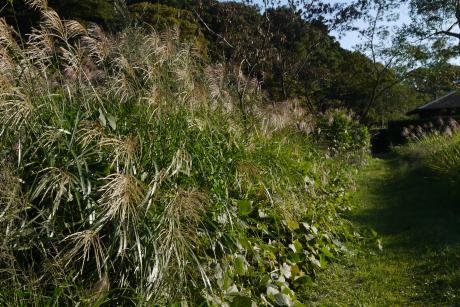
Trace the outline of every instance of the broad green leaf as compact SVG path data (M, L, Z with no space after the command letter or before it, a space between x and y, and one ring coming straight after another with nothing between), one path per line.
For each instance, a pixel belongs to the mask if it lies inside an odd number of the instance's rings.
M291 268L291 273L293 277L294 275L294 277L299 275L300 274L300 270L298 266L296 265L292 265Z
M230 305L232 307L248 307L252 305L252 301L251 298L245 296L241 296L239 295L234 298Z
M252 202L248 200L239 200L238 203L238 207L239 213L241 216L245 216L249 215L252 211Z
M239 242L244 249L248 251L252 250L252 247L250 242L247 238L247 237L242 234L240 234L239 238Z
M297 221L287 220L286 223L288 227L291 231L295 231L295 230L299 229L299 223L295 222Z
M296 252L301 252L303 249L303 247L301 243L297 240L293 242L294 246L296 250Z
M100 124L104 127L106 127L107 123L107 121L103 111L100 107L99 110L99 118Z
M116 130L117 126L116 122L116 118L110 114L106 114L106 117L108 122L110 126L113 130Z
M287 295L283 293L279 293L275 295L275 301L277 305L282 306L292 306L293 303L291 298Z
M373 229L371 229L371 232L372 238L377 238L378 237L378 233Z
M322 247L321 250L322 254L327 257L331 259L334 259L335 258L333 254L325 247Z
M244 256L240 255L238 255L234 261L234 266L236 271L238 275L243 276L245 273L247 268L246 267L246 263Z
M313 282L312 278L309 276L308 275L304 275L304 276L299 277L294 280L294 282L298 285L311 285Z
M326 268L327 266L327 262L325 257L321 254L320 255L320 261L319 261L322 268Z

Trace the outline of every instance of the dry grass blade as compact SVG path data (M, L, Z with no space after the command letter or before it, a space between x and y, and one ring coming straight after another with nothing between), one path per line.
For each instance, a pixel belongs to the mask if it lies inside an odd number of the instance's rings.
M28 6L34 9L38 9L40 11L44 11L48 9L48 4L47 0L27 0L25 1Z
M2 228L1 225L6 225L10 221L19 219L21 213L28 208L28 206L22 191L21 183L21 179L16 176L11 166L7 164L1 164L0 181L0 229Z
M5 47L1 45L0 46L0 71L2 71L0 86L3 82L6 84L11 84L13 83L16 72L17 66L15 62L11 57L9 53ZM10 92L12 87L11 85L3 87L2 86L3 92L2 90L3 93L8 92Z
M122 138L108 137L103 137L99 142L99 146L102 148L106 147L112 150L112 165L116 165L118 170L120 170L120 163L123 167L124 171L129 172L135 167L135 162L137 159L139 148L139 142L137 137L133 136L127 136Z
M3 127L2 132L1 130L0 135L3 134L4 129L8 127L11 129L12 126L15 131L21 131L21 128L31 121L30 119L35 109L30 96L21 92L19 88L13 88L14 93L6 93L0 94L0 122Z
M77 138L77 142L81 144L83 148L85 148L92 144L99 144L99 141L103 139L104 133L104 129L98 121L84 120L79 123Z
M100 201L102 209L102 216L100 222L104 223L109 220L114 220L117 224L115 235L119 240L119 246L117 255L124 255L127 250L133 242L130 240L133 233L134 235L138 253L138 262L142 268L143 261L142 256L142 248L136 228L140 220L140 214L145 210L146 196L145 190L142 183L132 176L121 174L114 174L105 178L106 184L99 190L102 194Z
M195 253L195 249L198 242L198 228L206 212L207 201L208 199L206 194L195 191L191 191L179 190L177 193L167 205L163 214L159 227L161 229L157 239L158 253L159 257L151 273L152 291L155 297L162 297L169 301L179 298L185 292L186 282L194 273L198 273L206 287L211 287L210 282L205 270L199 261Z
M27 44L28 47L25 51L28 61L28 62L37 67L38 67L42 75L46 75L51 64L51 59L56 53L56 40L50 32L46 30L42 29L33 29L29 37Z
M198 225L202 220L206 211L206 207L208 199L207 195L204 193L195 191L191 191L179 190L175 197L173 201L168 207L165 213L169 218L176 221L180 224L194 225Z
M113 174L103 179L107 183L101 187L100 191L102 194L100 201L103 212L103 219L111 220L117 218L123 225L128 225L139 220L139 214L145 199L145 192L141 182L140 182L133 176L121 174Z
M73 245L71 249L64 256L65 264L66 268L69 264L73 264L76 262L81 262L80 274L83 274L83 270L86 263L91 260L94 260L97 268L98 274L101 279L102 275L102 269L105 265L105 250L104 245L100 237L98 232L94 230L87 230L78 232L68 236L63 241L69 241Z
M31 195L32 200L40 198L41 203L47 198L51 198L53 206L49 218L50 221L55 215L62 201L70 202L74 199L73 192L74 187L78 184L77 178L72 174L66 170L55 167L50 167L41 171L40 179L37 184Z
M97 65L102 65L108 58L113 48L114 42L109 39L105 34L101 28L96 24L92 24L88 29L86 35L81 36L81 41L83 48L85 48L90 58L94 60Z
M73 20L67 20L65 21L64 22L64 26L66 34L66 36L69 40L74 39L78 37L83 36L87 34L87 30L78 22Z
M53 37L54 37L61 40L65 42L67 42L69 38L64 23L61 19L57 12L51 9L48 9L42 12L43 16L43 19L40 25L42 29L44 29L50 32Z
M126 57L121 54L115 61L117 69L118 69L118 73L115 78L113 85L114 85L113 90L115 94L119 98L122 103L127 101L130 98L136 96L136 84L135 86L136 74L135 69Z
M183 149L178 149L175 154L171 162L171 163L166 171L168 175L172 177L177 175L180 173L182 173L188 176L190 175L192 168L192 159L188 152Z
M48 127L42 134L38 140L38 145L36 149L42 149L47 150L53 148L53 144L54 145L60 142L65 139L67 135L71 135L71 134L68 130L52 127Z
M7 49L8 51L17 53L21 53L21 49L18 44L16 39L12 35L15 34L14 29L7 24L4 18L0 18L0 46L1 46Z

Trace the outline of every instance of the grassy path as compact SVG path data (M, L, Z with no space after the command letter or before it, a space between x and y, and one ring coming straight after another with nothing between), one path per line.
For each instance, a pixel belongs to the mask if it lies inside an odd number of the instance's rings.
M437 180L421 169L399 160L389 159L373 159L362 176L356 197L357 206L348 217L369 237L360 243L350 247L351 253L340 262L329 266L325 271L321 272L305 299L313 305L328 306L346 306L460 306L460 211L459 192L445 181Z

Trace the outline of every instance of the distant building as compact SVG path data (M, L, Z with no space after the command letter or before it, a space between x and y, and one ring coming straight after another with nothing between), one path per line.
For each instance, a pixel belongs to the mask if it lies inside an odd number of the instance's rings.
M452 91L446 95L435 100L429 103L419 107L407 113L407 115L411 115L418 114L420 118L424 119L438 117L455 117L460 116L460 93L457 91Z
M456 133L460 133L460 92L452 91L446 95L419 107L407 113L407 115L418 115L418 118L404 120L390 121L387 128L381 130L372 138L373 152L385 152L389 150L392 145L397 145L402 144L411 139L419 139L424 136L434 132L449 134Z

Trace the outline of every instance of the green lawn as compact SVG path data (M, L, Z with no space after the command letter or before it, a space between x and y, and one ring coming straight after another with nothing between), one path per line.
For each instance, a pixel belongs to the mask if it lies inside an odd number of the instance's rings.
M318 275L315 283L308 291L304 300L312 305L329 306L333 305L378 306L398 305L403 306L447 306L460 305L460 189L444 178L436 178L427 171L416 165L394 158L389 158L372 160L360 179L356 196L356 207L350 214L349 219L357 225L363 235L361 242L350 246L351 253L340 262L331 265Z

